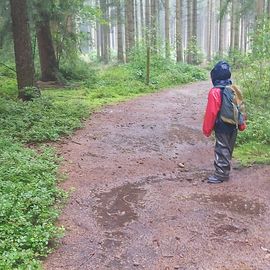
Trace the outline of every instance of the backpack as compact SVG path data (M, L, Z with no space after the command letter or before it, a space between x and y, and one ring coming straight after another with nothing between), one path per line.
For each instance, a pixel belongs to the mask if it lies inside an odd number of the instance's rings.
M245 118L245 109L243 101L243 96L241 92L236 86L232 85L224 87L220 87L221 91L221 98L222 102L221 107L219 114L219 118L225 123L229 124L236 125L236 126L244 124Z

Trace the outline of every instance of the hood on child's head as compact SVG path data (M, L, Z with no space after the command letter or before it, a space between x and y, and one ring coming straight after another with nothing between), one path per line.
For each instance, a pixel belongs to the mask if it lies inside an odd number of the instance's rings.
M211 74L211 79L214 86L217 85L221 84L221 85L225 84L226 85L231 84L231 79L230 81L231 75L231 68L229 64L225 61L222 60L217 63L211 71L210 76Z

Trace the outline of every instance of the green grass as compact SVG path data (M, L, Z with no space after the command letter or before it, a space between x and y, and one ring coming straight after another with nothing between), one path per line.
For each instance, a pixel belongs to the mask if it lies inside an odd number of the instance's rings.
M0 269L11 270L41 269L40 259L45 256L51 251L50 242L61 236L63 230L54 225L58 215L57 205L66 195L56 187L59 178L57 174L59 160L50 148L41 146L43 142L59 140L61 137L70 135L74 130L83 126L83 121L95 110L106 104L111 104L156 91L162 88L206 78L205 73L197 68L184 65L172 65L171 63L163 68L163 72L159 72L153 68L152 80L149 86L145 85L144 80L131 65L108 67L96 71L92 73L84 72L88 77L82 78L81 67L75 67L79 71L74 75L74 70L69 68L66 72L71 78L81 78L80 86L74 87L72 83L68 88L42 90L42 97L29 102L22 102L17 100L16 81L13 72L0 69L0 197ZM35 150L27 147L30 142L36 144Z
M265 145L261 143L257 143L252 142L248 143L245 143L239 147L236 147L235 151L234 152L234 157L238 160L240 161L241 165L245 166L249 166L255 164L270 164L270 145Z

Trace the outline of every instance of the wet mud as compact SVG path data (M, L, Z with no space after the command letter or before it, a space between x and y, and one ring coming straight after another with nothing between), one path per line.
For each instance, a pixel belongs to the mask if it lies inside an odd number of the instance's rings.
M66 228L65 236L60 242L56 250L44 261L43 266L45 270L107 270L131 270L135 269L158 270L171 270L175 269L192 270L270 270L270 215L269 211L270 185L270 166L254 166L250 168L237 168L231 172L230 181L217 185L208 185L205 180L213 169L213 140L204 138L201 132L201 127L208 90L210 86L206 81L175 88L116 105L107 107L93 115L85 124L85 128L76 132L73 137L57 144L58 152L65 157L60 172L67 174L67 179L60 187L72 192L58 223Z

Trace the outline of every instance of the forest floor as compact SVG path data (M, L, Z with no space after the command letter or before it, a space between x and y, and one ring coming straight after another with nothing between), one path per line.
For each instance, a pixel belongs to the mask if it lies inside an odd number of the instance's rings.
M204 181L213 169L213 140L204 138L201 131L202 120L210 84L206 82L199 82L149 95L116 105L106 107L101 111L94 114L85 124L85 128L77 131L74 136L61 142L57 147L64 160L61 171L67 173L68 179L60 185L67 190L73 190L58 222L66 228L66 233L55 252L43 262L44 269L56 270L61 269L67 270L106 269L118 270L125 269L168 270L172 269L199 270L270 270L270 166L254 166L247 168L235 167L228 182L217 185L209 185Z

